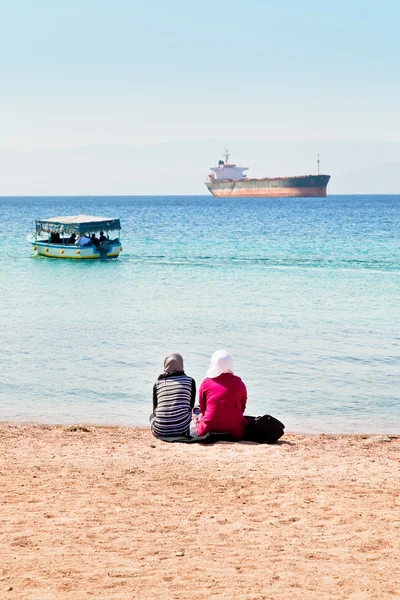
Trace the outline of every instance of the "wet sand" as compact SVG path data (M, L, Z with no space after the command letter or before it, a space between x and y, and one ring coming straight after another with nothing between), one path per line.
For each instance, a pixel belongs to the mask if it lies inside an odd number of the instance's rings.
M400 436L372 435L315 436L285 435L281 442L271 446L246 443L220 443L210 446L165 443L155 440L147 429L42 426L1 424L0 429L0 599L91 599L223 599L254 600L337 599L360 600L400 598Z

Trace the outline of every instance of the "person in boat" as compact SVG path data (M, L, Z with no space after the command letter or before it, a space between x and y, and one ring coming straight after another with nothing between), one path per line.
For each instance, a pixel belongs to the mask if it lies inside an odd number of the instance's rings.
M74 233L72 233L68 240L68 244L71 245L75 244L76 240L76 234Z
M57 244L61 244L62 242L59 232L52 232L50 236L50 243Z
M107 237L105 236L103 231L100 231L99 243L100 242L107 241Z
M82 246L89 245L91 242L90 238L85 235L86 234L81 234L76 241L75 244L76 245Z
M158 377L153 389L153 412L150 418L150 424L153 435L157 437L189 436L190 424L196 396L196 385L194 379L185 374L182 355L175 353L169 355L165 358L163 372Z
M234 374L232 357L224 350L218 350L212 355L210 365L206 373L206 377L199 387L199 404L202 415L197 422L198 435L202 436L210 432L221 433L230 433L235 440L239 440L243 438L246 426L246 420L243 415L246 408L247 398L247 389L241 378Z
M100 241L99 241L98 237L97 239L95 233L92 233L90 240L93 245L97 247L98 246Z

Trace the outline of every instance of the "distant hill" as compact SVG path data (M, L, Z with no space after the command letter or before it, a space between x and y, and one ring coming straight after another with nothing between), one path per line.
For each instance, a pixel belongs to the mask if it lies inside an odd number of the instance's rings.
M119 195L208 194L204 181L210 167L216 164L226 146L230 149L232 162L250 167L248 175L255 177L308 174L317 172L317 153L321 156L321 172L332 175L327 194L391 194L400 194L400 142L346 141L306 141L302 142L250 140L197 140L191 141L173 141L146 146L124 145L106 145L86 146L69 149L40 149L32 151L0 150L0 195Z

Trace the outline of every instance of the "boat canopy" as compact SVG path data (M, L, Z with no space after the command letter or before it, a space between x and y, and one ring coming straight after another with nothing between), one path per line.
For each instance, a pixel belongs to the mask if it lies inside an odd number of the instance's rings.
M119 219L108 219L103 217L84 215L79 215L75 216L67 216L55 217L47 219L36 220L36 233L44 232L77 233L81 234L86 233L92 233L101 231L120 230L121 228Z

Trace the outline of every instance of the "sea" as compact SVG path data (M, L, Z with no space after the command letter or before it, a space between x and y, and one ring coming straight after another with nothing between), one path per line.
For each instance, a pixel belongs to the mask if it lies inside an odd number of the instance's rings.
M323 198L242 198L220 199L209 196L0 197L0 333L0 421L72 424L146 426L152 406L152 388L168 353L182 353L186 372L200 385L214 350L225 349L232 354L235 371L244 381L248 391L247 415L272 414L285 423L287 431L310 433L400 433L400 196L337 196ZM25 236L33 231L35 219L80 213L120 218L123 253L115 260L75 261L36 257Z

